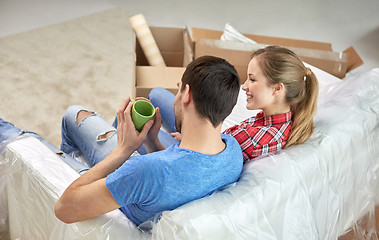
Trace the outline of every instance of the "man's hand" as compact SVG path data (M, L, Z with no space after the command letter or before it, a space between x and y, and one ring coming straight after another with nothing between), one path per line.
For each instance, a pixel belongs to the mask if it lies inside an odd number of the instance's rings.
M144 143L147 144L156 142L156 141L158 138L158 134L160 130L161 126L161 117L160 113L159 108L155 108L155 111L154 122L152 126L148 132ZM143 100L147 101L151 103L151 101L150 100L143 97L137 97L136 100Z
M161 126L161 117L160 113L159 108L156 108L155 111L154 122L150 130L147 134L145 142L146 144L153 143L158 139L158 134L160 130Z
M70 223L84 220L104 214L120 207L106 186L106 177L120 167L131 154L142 145L142 143L146 138L146 136L154 121L152 120L146 123L140 134L136 129L131 119L131 108L134 103L130 103L130 98L127 98L123 103L117 114L119 124L117 129L118 141L118 146L103 160L94 166L72 183L65 191L55 205L55 214L60 220L66 223Z
M159 132L161 127L161 116L159 108L155 108L155 114L154 119L147 122L139 135L141 136L140 140L142 139L148 153L154 152L157 151L164 150L165 148L161 143L158 137ZM127 104L128 103L124 102L117 115L117 118L120 119L119 114L122 110L124 107L125 109L124 113L126 111L128 107L125 108L125 104ZM142 100L149 101L151 104L151 101L147 99L142 97L139 97L135 99L138 100ZM141 146L140 142L137 140L134 141L139 144L137 149ZM128 104L131 105L130 110L132 108L132 104ZM146 125L149 124L148 128ZM119 132L119 129L116 131ZM146 131L145 133L145 129L146 127ZM133 138L135 137L134 135Z
M117 131L118 144L117 148L123 151L128 152L137 150L143 143L146 139L150 129L151 129L155 121L150 119L144 126L141 132L139 132L136 130L131 118L131 110L134 102L130 102L130 97L128 97L123 103L117 113L118 124Z

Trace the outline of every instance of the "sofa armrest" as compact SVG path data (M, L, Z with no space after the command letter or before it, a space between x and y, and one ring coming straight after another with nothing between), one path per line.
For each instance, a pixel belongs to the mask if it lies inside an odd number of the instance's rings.
M55 203L70 183L80 176L76 172L59 157L37 139L32 137L25 137L8 144L5 150L4 157L5 172L6 177L9 215L9 223L11 239L106 239L112 237L112 239L126 238L129 239L145 239L149 236L141 232L121 211L116 210L101 216L88 220L72 224L66 224L60 221L55 217L54 208Z

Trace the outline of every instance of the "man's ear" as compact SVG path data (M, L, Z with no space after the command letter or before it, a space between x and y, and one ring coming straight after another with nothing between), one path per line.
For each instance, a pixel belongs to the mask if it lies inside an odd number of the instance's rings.
M189 104L192 100L192 92L189 85L187 84L186 84L182 94L183 94L182 102L184 105L188 105L188 102Z
M281 83L274 84L273 89L273 95L277 95L281 94L284 90L284 84L280 82Z

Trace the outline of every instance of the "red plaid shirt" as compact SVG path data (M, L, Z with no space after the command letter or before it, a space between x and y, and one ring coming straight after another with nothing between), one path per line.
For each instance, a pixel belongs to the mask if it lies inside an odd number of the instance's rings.
M225 130L223 134L228 134L234 137L239 143L243 153L244 163L258 156L269 153L273 153L281 149L286 143L290 133L291 126L292 120L291 122L292 112L264 117L263 112L260 112L254 117L249 118L237 125Z

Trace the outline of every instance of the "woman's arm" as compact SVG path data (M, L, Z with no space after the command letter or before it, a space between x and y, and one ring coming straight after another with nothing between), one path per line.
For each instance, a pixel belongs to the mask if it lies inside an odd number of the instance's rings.
M179 132L176 132L169 134L178 141L181 142L182 138L182 136Z

